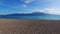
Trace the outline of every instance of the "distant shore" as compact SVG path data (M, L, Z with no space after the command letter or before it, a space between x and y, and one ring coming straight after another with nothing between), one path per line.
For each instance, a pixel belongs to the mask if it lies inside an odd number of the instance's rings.
M0 19L0 34L60 34L60 20L25 20L13 19Z

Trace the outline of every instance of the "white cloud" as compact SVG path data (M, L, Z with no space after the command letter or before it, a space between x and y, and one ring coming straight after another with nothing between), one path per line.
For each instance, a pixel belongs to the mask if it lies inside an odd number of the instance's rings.
M36 0L25 0L25 4L26 2L27 4L32 2Z
M45 13L52 14L60 15L60 11L58 11L55 9L51 9L45 8L47 9L39 10L33 10L33 12L41 12Z
M26 8L28 6L26 5L22 5L23 8Z
M25 9L26 8L28 4L36 0L25 0L24 3L26 4L22 5Z
M9 6L7 7L16 8L16 9L21 7L23 8L26 8L28 6L24 4L23 5L19 5Z
M30 0L26 0L25 3L29 3L33 1Z

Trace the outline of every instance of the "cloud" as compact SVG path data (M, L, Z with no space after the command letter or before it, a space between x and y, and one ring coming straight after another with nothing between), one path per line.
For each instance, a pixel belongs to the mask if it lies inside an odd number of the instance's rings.
M26 0L25 3L29 3L33 1L30 0Z
M53 14L60 15L60 11L59 11L55 9L50 9L46 8L42 10L34 10L31 12L41 12L49 14Z
M27 4L32 2L36 0L25 0L25 4L26 2Z
M26 5L22 5L23 8L26 8L28 6Z
M24 3L24 5L21 5L26 8L28 4L36 0L25 0Z

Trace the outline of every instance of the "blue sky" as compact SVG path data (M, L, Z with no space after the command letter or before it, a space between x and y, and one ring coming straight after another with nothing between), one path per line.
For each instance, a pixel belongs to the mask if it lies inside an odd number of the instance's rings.
M60 8L60 0L0 0L0 14L6 14L15 13L19 13L24 12L22 13L28 12L32 12L32 10L43 10L47 8L48 9L54 9L59 10Z

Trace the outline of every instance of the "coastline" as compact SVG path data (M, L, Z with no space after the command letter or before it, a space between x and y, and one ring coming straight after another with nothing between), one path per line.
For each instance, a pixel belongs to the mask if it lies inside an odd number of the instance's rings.
M25 20L13 19L0 19L0 34L59 34L60 32L60 20Z

